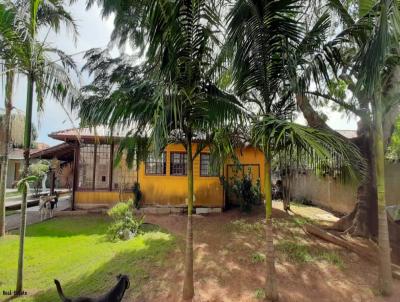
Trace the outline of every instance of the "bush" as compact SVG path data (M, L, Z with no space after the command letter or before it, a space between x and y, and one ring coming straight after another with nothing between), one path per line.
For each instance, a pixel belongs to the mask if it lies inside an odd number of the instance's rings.
M29 168L29 175L34 177L35 175L36 179L33 183L33 185L35 192L35 196L38 196L40 191L42 187L42 181L45 176L46 176L50 169L50 164L48 161L42 160L30 165Z
M250 212L253 205L258 205L262 203L262 197L260 181L258 178L255 185L253 185L252 181L249 175L245 175L242 179L231 178L230 183L223 178L220 179L226 189L234 193L238 200L240 204L240 209L244 212Z
M132 200L127 202L119 202L112 208L108 211L108 215L113 219L113 222L108 229L108 235L111 240L116 240L118 239L123 240L127 240L134 237L139 233L145 217L137 218L133 216L132 209Z

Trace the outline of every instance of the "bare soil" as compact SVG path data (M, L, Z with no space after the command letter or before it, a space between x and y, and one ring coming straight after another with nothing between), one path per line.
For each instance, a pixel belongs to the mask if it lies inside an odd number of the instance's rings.
M289 302L323 301L354 302L381 301L400 302L400 280L394 280L394 294L390 297L381 297L377 289L377 266L342 248L305 234L301 226L305 222L324 224L333 222L336 218L327 212L314 207L292 206L295 215L289 215L281 210L281 203L275 203L273 214L274 218L274 243L276 247L276 264L280 301ZM195 302L229 301L242 302L263 300L265 279L264 244L264 225L263 218L264 212L262 208L254 208L251 214L245 214L236 210L205 216L194 215L194 256ZM177 247L162 264L150 268L148 282L141 291L126 299L126 301L144 302L155 301L181 301L181 294L183 277L184 238L187 218L183 215L173 215L165 216L147 215L146 220L151 223L157 224L169 231L177 237Z

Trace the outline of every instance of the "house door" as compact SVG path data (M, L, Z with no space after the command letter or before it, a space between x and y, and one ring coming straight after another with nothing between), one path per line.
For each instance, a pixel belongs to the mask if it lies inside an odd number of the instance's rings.
M249 177L254 186L259 178L260 179L260 164L244 164L242 165L227 165L226 178L228 185L225 192L225 201L226 207L239 206L239 200L237 194L235 193L234 186L237 186L238 182L240 182L245 177Z

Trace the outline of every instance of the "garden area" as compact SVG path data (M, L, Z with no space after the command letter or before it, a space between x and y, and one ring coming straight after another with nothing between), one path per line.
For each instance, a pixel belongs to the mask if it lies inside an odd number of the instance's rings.
M98 215L58 218L28 227L26 242L26 265L25 272L27 296L15 300L48 302L59 301L53 279L59 279L67 297L99 295L109 290L116 281L115 276L121 273L129 275L131 284L123 301L180 301L183 264L179 261L184 255L185 215L147 215L146 220L149 224L143 224L143 234L127 241L111 241L105 236L110 222L109 217ZM332 222L332 215L315 207L292 204L292 210L296 215L291 216L281 210L282 204L275 202L273 211L276 252L276 266L281 301L397 301L400 294L400 281L394 283L395 292L391 298L382 298L376 290L377 266L349 251L306 234L301 227L306 223L327 224ZM249 215L236 210L206 216L194 215L195 282L196 294L194 301L262 301L265 296L263 285L265 281L265 231L262 208L257 207ZM15 273L17 261L18 239L16 235L9 235L0 244L0 253L9 255L0 259L0 281L0 290L12 289L15 283Z
M25 257L25 268L26 288L27 296L20 298L21 301L32 301L51 302L59 300L53 280L59 279L66 294L71 296L100 294L109 290L112 284L116 283L116 276L121 273L129 274L131 285L126 295L134 296L139 294L143 286L149 279L149 272L163 265L166 255L173 248L175 240L173 236L155 227L145 226L142 234L129 241L122 241L116 242L108 240L106 233L111 220L106 216L93 215L91 216L63 217L30 226L27 230ZM0 242L0 254L8 257L0 257L0 290L14 290L16 279L16 268L18 256L18 236L13 233ZM8 296L2 296L2 300Z
M4 114L0 114L0 286L4 299L42 302L64 300L58 279L67 296L78 297L104 294L118 280L118 285L103 298L107 302L134 301L331 301L398 301L400 294L398 256L400 249L400 192L390 201L388 180L397 178L388 174L387 162L400 162L400 47L400 7L396 0L357 1L257 0L211 1L207 0L79 1L49 0L0 0L0 46L1 96L4 100ZM328 180L329 188L325 190L317 180L314 185L333 203L350 203L338 218L318 208L289 203L308 197L291 195L292 182L307 174ZM45 176L50 176L50 195L38 197L38 214L49 221L32 224L28 199L32 187L37 193L46 186ZM65 188L72 191L69 209L64 213L57 205L56 179L65 181ZM5 212L9 179L20 195L18 216ZM12 129L18 107L24 108L23 141L16 139ZM354 184L349 196L341 198L331 190L331 180L339 185ZM53 146L35 152L36 123L40 138L46 137ZM22 162L9 171L8 164L13 161L12 149L18 149ZM9 228L11 218L18 218L18 233ZM40 120L49 103L57 106L48 111L47 119ZM97 22L80 27L88 18ZM109 26L107 34L101 26L105 21ZM136 217L142 207L146 217ZM70 129L60 130L64 123L71 125Z

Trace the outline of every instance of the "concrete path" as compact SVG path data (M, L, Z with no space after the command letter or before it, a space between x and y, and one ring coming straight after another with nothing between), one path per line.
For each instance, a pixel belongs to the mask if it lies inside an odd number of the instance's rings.
M22 201L22 196L20 195L15 195L17 196L7 197L6 199L5 206L7 210L15 210L20 208L20 205ZM37 205L39 201L39 197L34 194L35 193L30 193L29 195L28 193L28 198L27 202L29 207ZM58 189L57 192L61 194L65 194L71 192L66 189ZM39 192L39 195L47 195L49 194L49 190L47 191L43 191Z
M17 213L7 216L6 217L6 231L8 232L14 230L19 229L20 225L20 210L19 210L15 212ZM38 205L33 207L27 208L27 225L29 225L40 222L40 216L39 209ZM71 202L71 196L67 195L69 196L64 196L60 197L58 204L58 207L54 209L55 212L60 211L66 210L66 209L70 208Z

